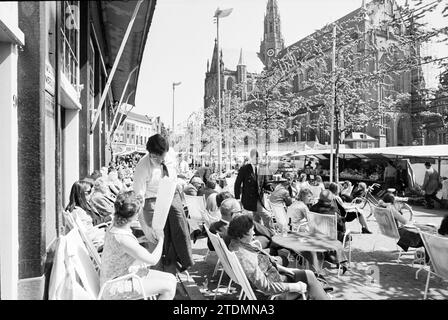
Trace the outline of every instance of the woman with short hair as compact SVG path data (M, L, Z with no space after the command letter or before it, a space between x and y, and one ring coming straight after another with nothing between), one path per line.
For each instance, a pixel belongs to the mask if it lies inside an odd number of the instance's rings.
M256 288L268 295L277 294L281 294L284 299L289 300L296 300L306 288L311 298L317 300L328 300L329 296L325 292L313 273L309 270L302 270L284 267L276 263L270 255L265 252L253 242L254 234L254 226L252 218L247 215L238 215L232 219L229 225L227 234L231 239L229 249L235 252L248 279Z

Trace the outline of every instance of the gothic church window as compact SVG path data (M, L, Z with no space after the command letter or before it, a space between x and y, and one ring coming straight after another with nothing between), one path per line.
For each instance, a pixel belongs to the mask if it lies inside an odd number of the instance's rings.
M233 90L234 82L232 77L229 77L227 80L227 87L226 85L227 90Z

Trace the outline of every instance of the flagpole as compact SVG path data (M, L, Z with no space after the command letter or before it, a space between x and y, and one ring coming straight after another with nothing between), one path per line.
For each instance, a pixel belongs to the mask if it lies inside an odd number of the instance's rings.
M333 160L334 156L333 157L334 149L334 117L336 98L336 88L335 84L336 78L335 72L336 68L335 69L336 43L336 25L333 25L333 39L332 62L332 86L333 100L331 104L330 119L331 128L330 129L331 134L330 143L330 182L333 182L333 178L334 172L333 168L334 164Z
M228 9L220 10L218 6L214 16L216 18L217 30L217 50L218 56L217 71L218 99L218 128L219 132L218 139L218 173L221 174L222 166L221 161L222 163L222 137L221 114L221 77L220 70L221 58L219 44L219 18L227 17L231 13L233 9Z
M218 80L217 78L218 92L218 128L219 132L218 141L218 172L219 176L221 174L222 148L221 116L221 86L220 82L221 78L220 71L220 65L221 61L220 60L219 39L219 15L220 14L216 15L217 33L217 47L218 53L217 74Z

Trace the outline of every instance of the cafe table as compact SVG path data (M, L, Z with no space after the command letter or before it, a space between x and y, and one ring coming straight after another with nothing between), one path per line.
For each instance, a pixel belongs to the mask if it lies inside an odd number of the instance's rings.
M299 253L303 251L317 252L336 251L339 253L342 253L343 249L341 242L335 239L332 239L326 235L318 232L293 232L291 231L286 234L278 234L273 236L272 241L275 244L279 246L290 250Z

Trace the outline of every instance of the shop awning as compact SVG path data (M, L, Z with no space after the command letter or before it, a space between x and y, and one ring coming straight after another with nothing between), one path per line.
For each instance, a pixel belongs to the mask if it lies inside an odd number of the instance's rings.
M271 150L273 151L268 151L268 156L271 157L283 157L293 153L295 151L289 150L291 151L277 151Z
M140 7L125 47L120 60L119 65L115 73L111 87L114 98L119 99L128 78L130 72L136 67L138 68L131 77L125 95L125 100L128 94L136 90L137 86L140 66L142 59L149 30L152 20L156 4L156 0L144 0ZM111 67L116 57L137 3L135 0L129 1L101 1L101 7L104 23L104 30L107 36L108 51L108 58L106 63ZM135 93L129 97L128 104L134 105L135 97Z
M376 157L391 158L439 158L448 159L448 145L428 145L424 146L410 146L388 147L379 148L357 149L341 149L339 152L340 156L344 156L346 158L372 158ZM325 150L309 150L296 152L290 156L296 158L300 158L314 156L320 159L328 159L330 156L330 148Z

